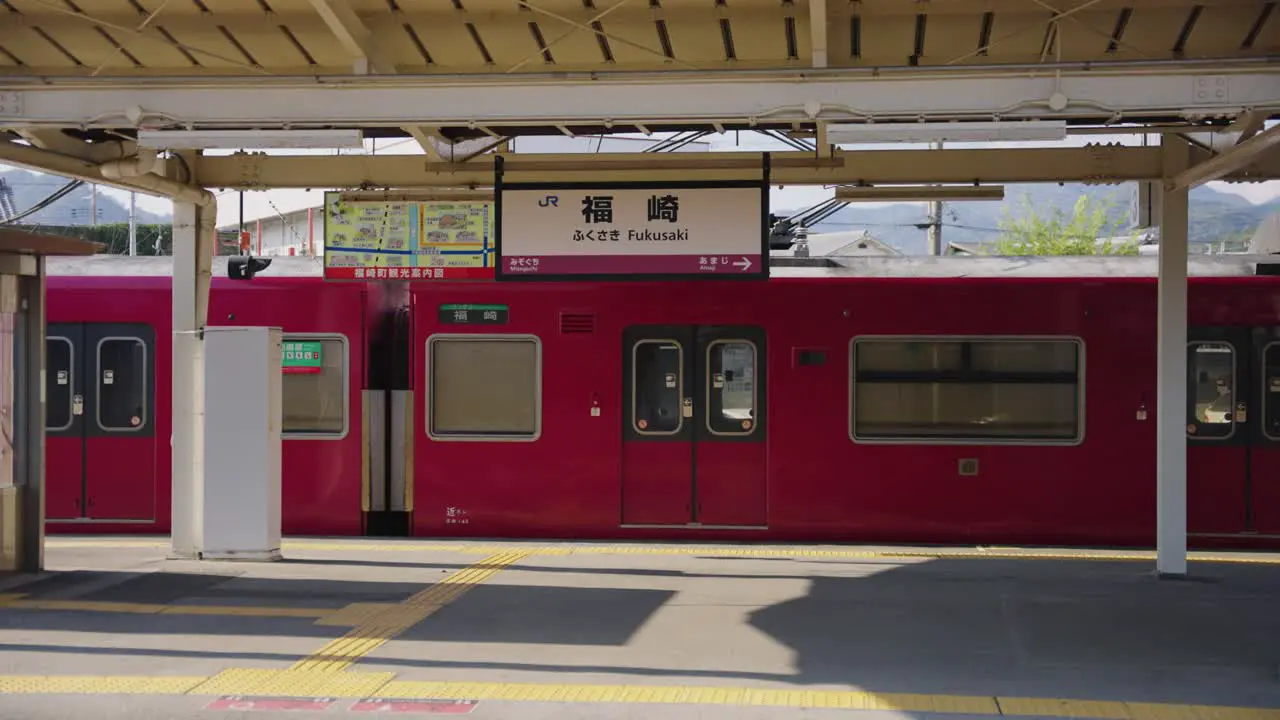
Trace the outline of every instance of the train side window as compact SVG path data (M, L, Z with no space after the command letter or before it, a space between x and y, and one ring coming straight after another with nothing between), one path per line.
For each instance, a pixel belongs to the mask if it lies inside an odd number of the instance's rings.
M1273 342L1264 348L1262 399L1264 419L1263 428L1265 435L1271 440L1280 440L1280 343Z
M72 379L74 375L74 359L71 341L64 337L49 336L46 341L46 430L59 431L70 429L73 421L72 403L73 399Z
M637 342L632 348L633 357L632 368L633 416L632 421L634 432L644 435L675 435L683 429L681 398L685 397L683 369L684 365L684 348L678 341L662 339L648 339Z
M755 431L756 384L756 348L753 343L743 340L715 340L707 346L707 389L708 397L707 428L711 433L719 435L749 435Z
M1190 436L1206 439L1226 439L1234 434L1235 375L1235 350L1231 344L1216 342L1193 342L1188 345L1188 371L1190 383L1188 399L1187 431Z
M541 405L541 343L533 336L474 335L435 335L428 340L428 356L427 380L429 391L427 430L430 437L439 440L532 440L540 435Z
M142 339L134 337L105 337L98 342L97 349L96 405L98 426L103 430L115 432L136 432L144 428L148 414L148 351L146 343Z
M1067 338L1035 339L1011 338L947 338L857 338L852 344L851 437L858 442L1034 442L1058 444L1079 442L1082 437L1083 347L1078 340Z
M330 439L344 437L348 429L348 408L349 400L347 342L343 336L285 335L281 337L284 352L281 402L282 418L281 435L291 439ZM287 357L291 353L308 355L307 361ZM320 357L317 364L314 355L318 351Z

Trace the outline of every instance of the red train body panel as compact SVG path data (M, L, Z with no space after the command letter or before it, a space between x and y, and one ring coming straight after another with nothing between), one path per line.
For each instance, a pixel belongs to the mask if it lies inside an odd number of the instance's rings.
M163 276L51 276L47 282L47 320L51 339L69 324L140 325L153 331L154 427L147 437L67 437L50 432L46 440L48 532L101 533L167 532L170 526L171 468L171 279ZM287 469L282 480L283 530L287 533L349 535L362 533L363 441L360 422L366 358L366 331L370 289L364 286L327 283L317 277L261 277L248 284L215 276L209 307L210 325L267 325L281 327L284 332L345 336L348 348L348 418L355 418L341 439L285 439L282 445L282 465Z
M416 536L1149 545L1155 538L1156 295L1153 277L867 277L857 273L780 271L768 282L326 283L318 278L272 277L272 268L248 283L215 278L210 323L279 325L288 333L341 334L348 339L346 435L340 439L284 441L284 531L295 535L386 532L373 516L400 513L400 531ZM1189 455L1188 501L1192 545L1274 547L1280 539L1280 349L1280 279L1241 273L1192 278L1189 303L1193 345L1189 352L1195 419ZM1007 371L996 393L1013 408L1024 384L1079 420L1070 434L1020 442L934 438L893 441L855 440L855 342L923 338L936 356L954 345L974 368L989 339L1044 339L1074 357L1069 373ZM100 520L50 523L50 532L163 532L169 527L169 286L167 277L51 277L48 322L55 323L144 324L155 333L154 435L149 454L136 437L49 437L49 516L79 519L81 496ZM443 307L504 308L492 323L455 323ZM865 376L904 389L917 371L883 367ZM936 417L958 411L941 400L952 386L930 379Z

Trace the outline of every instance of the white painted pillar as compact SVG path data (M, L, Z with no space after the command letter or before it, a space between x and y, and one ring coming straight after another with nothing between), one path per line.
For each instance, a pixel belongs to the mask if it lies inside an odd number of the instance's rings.
M206 326L214 239L213 218L216 208L175 201L173 217L172 342L172 459L171 557L196 558L202 529L204 465L204 378L203 331Z
M1159 259L1158 263L1157 466L1157 573L1166 576L1181 576L1187 573L1187 438L1186 434L1188 311L1188 189L1171 190L1169 179L1187 168L1190 156L1188 143L1172 135L1162 137L1164 182L1161 186Z

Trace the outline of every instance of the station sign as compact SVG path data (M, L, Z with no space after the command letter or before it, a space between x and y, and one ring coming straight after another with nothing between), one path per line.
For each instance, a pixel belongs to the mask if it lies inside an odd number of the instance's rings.
M768 185L763 180L713 183L693 182L682 183L544 184L497 183L497 280L676 278L759 279L768 277Z
M493 279L496 253L494 203L490 200L415 200L403 198L361 198L359 193L326 192L324 209L324 275L326 279L351 280L383 279L390 280L426 280Z
M508 322L509 310L508 305L474 304L441 304L438 310L438 322L442 324L487 325L500 325Z

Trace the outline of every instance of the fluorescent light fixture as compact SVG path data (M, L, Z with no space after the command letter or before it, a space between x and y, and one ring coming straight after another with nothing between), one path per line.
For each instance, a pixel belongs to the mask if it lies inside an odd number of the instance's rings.
M1008 121L1004 122L980 122L833 124L827 126L827 140L834 144L933 142L942 141L965 142L998 141L1047 141L1064 140L1067 136L1067 124L1061 121Z
M263 149L306 148L319 149L342 148L363 148L363 136L359 130L200 130L186 131L154 130L138 130L138 146L160 150L207 149Z
M888 186L866 187L838 187L834 195L837 200L854 202L961 201L986 200L1003 200L1005 196L1004 186L995 185L991 186Z

